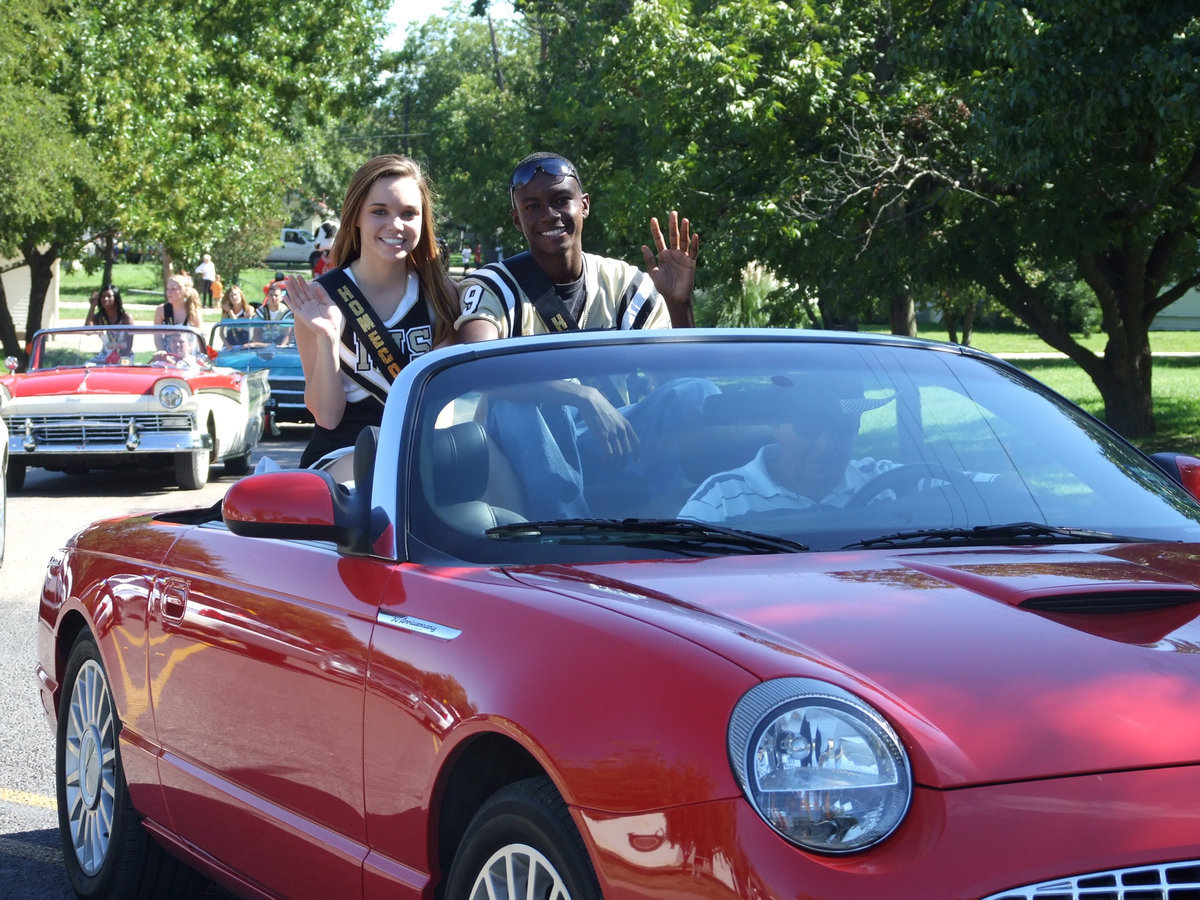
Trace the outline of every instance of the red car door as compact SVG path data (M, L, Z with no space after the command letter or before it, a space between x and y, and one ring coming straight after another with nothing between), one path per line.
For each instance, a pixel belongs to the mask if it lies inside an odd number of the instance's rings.
M162 755L160 770L169 819L177 834L238 871L288 897L360 897L361 865L366 852L362 766L364 685L368 650L378 607L393 566L375 560L341 557L329 544L241 539L218 526L201 526L181 537L151 596L148 675Z

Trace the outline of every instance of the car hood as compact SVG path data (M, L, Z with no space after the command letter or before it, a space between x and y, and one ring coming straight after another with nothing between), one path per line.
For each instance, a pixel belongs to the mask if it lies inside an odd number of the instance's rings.
M62 395L151 395L160 380L169 378L187 381L194 391L236 391L243 378L243 374L227 369L194 370L175 368L133 366L84 368L76 367L41 371L12 376L2 382L10 391L14 400Z
M1200 544L1125 544L1095 548L1030 548L903 552L892 550L821 553L511 570L511 576L529 585L575 595L700 643L764 679L800 674L836 682L878 705L906 737L918 782L940 787L1200 763L1200 587Z
M255 371L261 369L267 369L274 374L293 371L298 374L302 372L302 365L298 352L290 349L257 348L235 351L221 351L216 360L216 365L242 371Z
M14 398L35 397L69 394L149 394L154 384L172 369L132 367L65 368L28 373L13 377L5 382Z

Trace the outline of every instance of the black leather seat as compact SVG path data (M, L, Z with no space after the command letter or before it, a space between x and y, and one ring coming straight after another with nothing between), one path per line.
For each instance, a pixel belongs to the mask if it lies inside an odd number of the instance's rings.
M487 499L492 492L489 483L494 469L490 456L494 451L481 423L470 421L434 431L430 472L432 490L431 495L435 514L457 530L478 535L492 526L525 521L522 516L508 508L493 505Z

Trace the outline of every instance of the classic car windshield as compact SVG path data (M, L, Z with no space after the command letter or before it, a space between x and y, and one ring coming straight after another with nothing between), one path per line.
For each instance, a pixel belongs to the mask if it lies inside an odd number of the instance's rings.
M732 339L552 348L479 358L439 371L422 395L409 498L414 539L454 556L480 562L555 562L747 552L726 537L663 525L676 519L783 539L813 550L838 549L896 533L933 532L920 539L953 539L950 530L1029 523L1116 535L1120 539L1193 540L1200 538L1200 506L1144 457L1079 411L1006 366L954 353L871 343ZM1010 532L1014 542L1031 540L1028 528Z
M210 345L219 352L218 363L224 365L222 358L228 354L239 354L245 351L276 350L283 349L295 352L294 326L290 320L276 321L249 318L236 320L224 320L214 327L210 339Z
M90 328L71 328L39 332L31 346L30 371L78 367L120 367L139 366L209 368L211 364L202 337L193 330L179 327L127 326L106 326Z

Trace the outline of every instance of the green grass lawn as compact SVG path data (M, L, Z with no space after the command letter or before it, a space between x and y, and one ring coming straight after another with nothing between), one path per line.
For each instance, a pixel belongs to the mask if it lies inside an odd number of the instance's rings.
M1135 441L1144 451L1176 450L1200 457L1200 359L1159 358L1155 361L1153 381L1157 435ZM1040 360L1017 359L1012 362L1094 415L1103 418L1103 408L1098 388L1076 365L1064 359ZM113 271L113 283L121 289L125 306L137 322L151 323L155 306L163 301L161 270L157 263L118 264ZM970 345L991 354L1034 354L1054 351L1031 333L1011 331L975 331ZM60 301L82 311L77 314L82 320L91 292L100 288L101 273L78 272L65 273L60 284ZM1164 331L1151 333L1151 349L1156 352L1200 352L1200 331ZM274 269L262 268L242 271L241 286L251 302L261 300L263 286L273 279ZM1095 353L1102 353L1107 338L1103 333L1076 338ZM936 325L923 325L919 337L946 341L946 333ZM216 322L217 310L205 310L205 322ZM865 326L863 331L887 331L884 326Z
M1155 359L1152 386L1157 434L1133 441L1143 450L1150 453L1168 450L1177 451L1200 457L1200 358L1167 358ZM1013 363L1098 418L1104 419L1104 410L1099 390L1088 376L1068 359L1011 359ZM997 355L1050 353L1055 351L1035 336L1026 332L994 331L977 331L972 336L971 347ZM1150 333L1151 350L1160 353L1185 352L1200 353L1200 331L1161 331ZM1084 346L1098 354L1103 352L1107 337L1103 333L1076 337ZM926 324L921 331L919 337L946 341L946 332ZM870 327L870 331L887 331L881 327Z
M112 282L121 292L124 306L137 323L149 323L153 321L155 307L164 301L163 283L159 263L125 264L114 265ZM60 281L60 302L68 316L77 314L81 320L86 314L89 297L101 287L102 271L91 273L81 271L64 273ZM250 302L262 301L263 287L273 279L276 269L257 268L241 272L240 285ZM211 323L217 320L217 310L205 310L205 321Z

